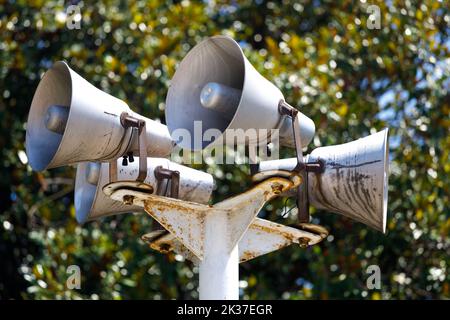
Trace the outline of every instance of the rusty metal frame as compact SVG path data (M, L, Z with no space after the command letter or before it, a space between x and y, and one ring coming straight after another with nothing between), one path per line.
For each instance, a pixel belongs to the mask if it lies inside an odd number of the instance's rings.
M276 172L276 176L269 177L249 190L214 205L207 205L170 198L151 193L139 186L139 182L117 182L108 184L102 191L114 200L142 207L167 231L156 230L142 237L152 248L165 253L172 251L178 252L199 266L199 285L200 299L239 299L239 263L282 248L295 242L303 247L320 242L328 233L318 225L316 229L303 226L296 228L281 225L256 217L266 202L299 186L302 182L301 175L294 171Z
M302 226L287 226L256 217L238 243L239 253L239 262L242 263L297 243L302 248L317 244L328 236L328 231L323 227L316 225L310 225L309 229ZM142 240L148 244L150 248L164 254L173 252L181 255L195 264L199 264L200 260L173 235L165 229L163 230L156 230L142 236Z
M211 216L222 215L226 217L229 239L229 251L238 244L241 263L292 244L307 245L313 245L322 241L327 232L323 228L319 233L317 230L299 227L286 226L255 217L266 202L300 185L302 180L296 172L278 172L279 176L271 177L261 182L251 189L243 193L213 205L205 205L151 194L146 190L139 190L138 186L131 188L129 182L121 186L121 181L108 185L108 190L104 190L112 199L143 207L147 213L161 224L169 233L157 238L148 235L144 236L145 240L152 248L162 252L174 251L184 255L193 256L200 261L204 258L204 247L206 222Z

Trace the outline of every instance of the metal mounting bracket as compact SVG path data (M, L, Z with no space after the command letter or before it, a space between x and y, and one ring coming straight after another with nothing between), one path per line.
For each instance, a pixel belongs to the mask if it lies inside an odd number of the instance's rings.
M301 247L305 247L314 245L320 242L328 236L328 231L321 226L312 224L308 227L300 226L296 226L290 227L256 217L238 243L239 257L239 262L242 263L288 246L292 244L297 244ZM195 264L199 264L200 260L172 234L166 230L156 230L142 236L142 240L148 244L150 248L165 254L169 252L173 252L181 255L186 259L191 261Z
M124 111L120 116L120 122L122 126L126 129L131 128L133 132L137 131L138 135L138 141L139 163L139 174L135 181L143 182L147 175L147 154L146 129L146 124L145 120L140 119L129 114ZM113 159L113 160L109 162L109 182L117 182L117 159ZM130 157L132 160L133 155L130 153Z
M144 236L145 241L149 243L152 248L162 252L175 251L194 261L202 261L208 246L206 239L212 238L219 227L227 237L226 245L228 253L238 245L240 262L246 261L297 242L300 246L317 244L324 238L325 231L318 232L300 228L286 226L255 217L266 202L291 189L298 187L301 183L301 178L298 174L285 171L285 177L272 177L260 183L251 189L237 196L225 200L214 205L206 205L164 197L142 191L137 188L130 188L130 182L123 186L118 182L107 185L104 192L114 200L131 203L138 206L144 207L145 211L162 225L169 233L157 229L158 238L153 232Z
M292 121L292 126L296 152L297 164L293 171L297 172L301 175L304 182L297 187L297 197L298 219L300 223L309 223L310 218L308 194L308 172L316 172L318 173L323 172L324 167L322 162L310 163L304 163L303 159L301 138L300 129L300 124L298 120L298 115L299 111L283 100L280 100L278 107L279 114L291 117Z

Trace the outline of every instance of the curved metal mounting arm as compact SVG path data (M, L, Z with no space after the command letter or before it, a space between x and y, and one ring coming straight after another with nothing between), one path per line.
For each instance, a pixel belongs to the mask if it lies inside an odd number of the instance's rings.
M178 171L168 169L161 167L163 166L159 166L155 169L154 173L157 180L157 194L163 196L168 196L167 191L163 191L163 186L165 179L169 183L170 181L170 197L174 198L178 198L179 194L180 172Z
M288 246L292 244L297 244L301 247L305 247L317 244L328 236L328 231L320 225L307 224L291 227L272 222L264 219L255 218L243 236L238 243L239 257L239 262L242 263ZM199 264L200 260L172 234L165 230L155 230L142 236L142 240L148 244L150 248L165 254L169 252L174 252L181 255L195 264Z

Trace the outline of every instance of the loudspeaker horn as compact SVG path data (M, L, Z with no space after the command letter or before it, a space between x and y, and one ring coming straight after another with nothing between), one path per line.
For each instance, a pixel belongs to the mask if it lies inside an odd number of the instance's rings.
M113 200L106 196L102 190L105 185L109 183L109 163L87 162L78 164L77 168L75 188L75 201L76 219L80 223L97 219L106 216L129 212L135 212L142 211L142 208L134 205L126 205L121 202ZM210 174L175 163L163 158L147 158L147 176L144 182L153 188L155 194L158 190L158 180L155 173L161 168L179 172L178 198L183 200L206 204L210 199L214 186L214 182L213 178ZM124 181L135 180L139 173L138 160L124 166L118 161L118 181ZM170 190L169 181L165 180L159 185L164 190Z
M224 36L215 36L205 40L193 48L181 62L171 82L166 100L166 119L169 130L179 146L185 149L200 150L210 145L216 145L224 143L231 145L244 143L260 145L269 141L269 135L265 137L242 134L239 130L259 129L271 130L278 129L280 144L290 147L295 147L291 118L280 114L279 105L284 100L284 96L278 88L259 73L246 58L238 43L230 37ZM300 128L302 146L307 146L315 134L315 126L311 119L299 112L297 118ZM204 133L210 129L219 130L220 135L214 142L204 138ZM183 134L177 134L176 130L187 130L191 139L185 139ZM201 124L201 131L195 124Z
M148 142L146 150L148 156L167 156L173 148L173 142L166 126L133 112L125 102L110 95L96 88L71 69L65 62L58 61L43 76L34 95L28 117L26 135L26 151L32 168L37 171L87 161L108 161L127 154L138 152L138 135L133 127L124 127L124 115L145 121L145 137Z
M308 172L308 199L311 205L316 208L338 213L365 224L385 234L386 228L388 189L389 153L388 142L388 128L374 134L348 143L332 146L321 147L317 148L304 158L305 163L322 161L325 169L323 173ZM286 171L292 171L297 164L296 158L264 161L259 164L258 173L255 177L263 177L269 173L277 170Z

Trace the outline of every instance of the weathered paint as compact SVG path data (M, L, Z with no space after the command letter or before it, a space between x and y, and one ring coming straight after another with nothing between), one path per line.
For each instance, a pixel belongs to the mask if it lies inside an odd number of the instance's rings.
M324 239L329 233L323 227L311 224L308 230L304 230L275 223L264 219L256 218L249 227L241 239L238 244L239 252L239 261L244 262L293 244L299 244L306 239L308 246L315 245ZM185 258L194 262L199 262L197 257L169 232L165 230L157 230L143 236L142 239L153 249L162 253L165 253L173 251L184 256Z
M157 196L130 186L130 182L117 182L109 185L105 193L115 200L120 201L125 201L134 205L144 207L146 212L160 223L174 238L168 238L159 232L148 237L148 242L156 249L165 252L172 250L183 252L189 251L199 260L200 276L200 299L238 299L238 267L239 261L245 261L255 257L281 248L292 243L297 243L303 245L311 245L320 241L323 237L310 232L280 225L256 218L258 213L267 201L301 184L301 178L294 173L288 173L289 179L280 177L272 177L260 183L246 192L213 205L207 205L186 201ZM239 243L242 243L243 250L239 251Z
M174 143L166 126L156 121L144 117L132 111L126 103L96 88L69 67L65 62L58 61L44 75L34 95L28 117L26 135L26 150L32 168L37 171L87 161L107 161L118 158L129 151L138 152L137 140L133 135L131 129L125 129L120 122L120 115L125 112L146 122L147 155L166 157L172 151ZM48 106L57 105L67 108L69 113L68 119L62 135L46 129L45 120Z
M310 203L317 208L339 213L369 226L384 233L386 227L388 172L389 163L387 139L388 129L361 139L342 145L317 148L308 157L308 161L316 161L321 158L325 163L325 172L321 174L309 174L308 181Z
M341 214L367 225L381 232L385 232L386 224L389 156L388 139L388 128L369 136L346 144L317 148L309 155L304 158L305 162L314 162L320 159L325 163L325 169L323 173L308 173L308 198L311 205L317 208ZM286 171L293 170L297 163L297 158L289 158L262 162L259 166L260 171L253 178L256 182L274 174L277 170Z
M198 265L200 261L194 254L179 241L169 232L164 229L162 230L156 230L142 236L141 239L148 244L151 249L158 251L164 254L172 252L182 255L186 259L192 261L196 265Z
M264 219L256 218L242 238L239 242L240 262L247 261L268 253L272 252L293 244L298 244L306 242L309 247L320 242L324 238L323 235L317 234L313 232L303 230L278 224Z

